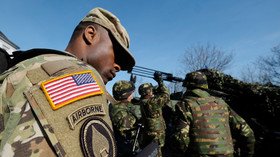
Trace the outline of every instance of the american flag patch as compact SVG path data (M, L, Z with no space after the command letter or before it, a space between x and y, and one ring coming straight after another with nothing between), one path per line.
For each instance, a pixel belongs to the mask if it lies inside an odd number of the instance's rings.
M75 101L91 96L92 96L104 93L94 78L93 72L89 71L81 71L83 72L74 73L65 75L46 81L41 84L41 86L53 110L56 110Z

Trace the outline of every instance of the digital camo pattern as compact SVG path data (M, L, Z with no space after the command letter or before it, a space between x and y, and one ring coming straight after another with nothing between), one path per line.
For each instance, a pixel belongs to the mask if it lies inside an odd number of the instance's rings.
M157 91L158 91L156 95L154 97L147 99L142 99L141 108L142 119L143 119L145 133L144 138L147 142L148 144L151 140L155 139L158 140L160 146L163 147L165 142L165 131L166 127L165 122L163 118L162 111L162 107L170 101L169 91L168 90L166 86L161 82L158 87Z
M129 102L120 102L118 103L110 106L110 114L115 134L118 148L118 156L124 156L122 157L134 155L133 154L132 149L136 134L137 118L131 110L131 108L133 104Z
M227 106L227 105L222 99L210 96L207 92L200 89L196 89L191 91L187 91L184 96L184 102L179 103L176 107L176 112L179 117L180 123L177 127L174 135L175 143L174 147L180 148L184 152L188 151L192 156L209 155L216 155L216 154L228 156L233 156L233 148L232 135L238 135L236 140L240 140L241 143L244 143L243 152L246 156L252 156L254 152L254 144L255 140L253 131L245 121Z

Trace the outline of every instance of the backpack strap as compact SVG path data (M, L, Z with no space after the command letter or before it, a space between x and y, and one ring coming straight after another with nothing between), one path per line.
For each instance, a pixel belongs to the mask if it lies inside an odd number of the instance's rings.
M11 64L11 59L9 54L8 53L5 49L0 48L0 74L4 72L4 71L8 69L10 62Z
M74 56L70 54L65 52L51 49L35 48L34 49L26 50L28 51L24 51L18 50L20 51L14 51L12 56L9 57L13 58L9 60L11 60L11 64L10 62L8 69L9 68L15 65L20 62L31 58L39 55L46 54L56 54L63 55Z

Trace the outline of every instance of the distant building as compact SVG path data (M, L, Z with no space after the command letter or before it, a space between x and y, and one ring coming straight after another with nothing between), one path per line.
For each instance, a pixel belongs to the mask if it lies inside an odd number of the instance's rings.
M4 49L10 54L12 54L12 52L18 49L19 49L19 47L11 41L0 31L0 48Z

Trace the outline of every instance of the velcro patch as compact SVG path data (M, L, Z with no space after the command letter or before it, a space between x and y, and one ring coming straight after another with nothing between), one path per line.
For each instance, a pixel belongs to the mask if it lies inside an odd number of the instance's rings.
M84 156L89 157L99 157L103 156L116 157L116 143L114 138L113 133L109 126L105 121L100 118L92 116L85 121L80 131L80 138L81 148L84 155Z
M44 82L41 85L42 89L50 104L52 109L56 110L64 106L76 101L87 97L96 95L103 94L103 91L94 77L93 73L89 70L85 70L87 71L83 71L75 73L68 74L58 77L52 79Z
M70 125L70 128L73 130L75 126L76 125L81 121L90 116L99 115L106 115L104 108L102 104L94 104L90 105L84 106L78 109L67 116L67 119Z

